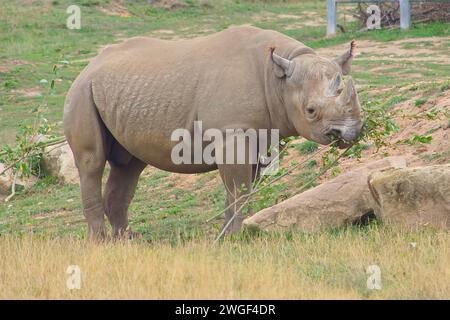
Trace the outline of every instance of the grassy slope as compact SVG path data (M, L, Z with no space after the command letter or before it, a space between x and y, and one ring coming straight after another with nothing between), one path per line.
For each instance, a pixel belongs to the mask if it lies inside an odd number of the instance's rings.
M450 34L449 24L431 24L405 32L397 30L385 30L367 33L352 31L353 24L349 24L349 32L330 39L324 39L325 26L310 26L306 24L314 18L301 13L313 11L323 14L325 9L323 1L308 1L299 3L228 1L202 1L202 5L195 1L192 7L170 12L160 9L153 9L140 0L126 5L132 16L124 17L105 14L98 10L98 4L108 8L110 1L82 1L82 30L68 30L65 25L67 15L65 10L71 2L66 0L53 5L49 1L35 1L33 7L17 4L16 0L3 3L0 16L0 65L5 65L10 71L0 70L0 108L1 113L0 142L11 141L14 136L14 128L19 120L25 121L29 116L29 110L43 98L38 95L32 98L17 94L17 90L25 90L33 88L37 91L46 92L38 81L51 78L52 66L63 60L67 60L71 63L60 70L56 94L49 99L47 118L52 121L59 121L65 94L74 78L87 63L86 59L92 57L100 47L126 37L149 34L158 29L171 30L179 37L190 37L219 31L231 25L250 23L256 26L278 30L298 39L315 48L344 42L355 37L359 39L367 38L385 41L408 37L445 36ZM295 22L303 21L306 25L288 30L283 29L284 25ZM161 33L156 35L161 37L173 35ZM301 16L292 18L293 14Z
M251 244L243 239L228 243L210 252L203 242L217 233L221 221L204 225L205 219L217 213L223 206L223 188L217 181L216 173L208 173L182 183L185 178L150 169L141 178L135 200L130 208L131 222L134 229L143 233L144 239L173 243L189 242L180 249L183 257L196 250L205 255L201 265L206 273L212 272L211 281L223 274L219 266L213 270L208 265L215 257L224 262L234 256L232 265L238 274L232 286L245 279L240 290L222 282L214 297L254 297L255 291L264 291L271 286L282 287L280 283L268 282L266 287L251 287L245 265L249 261L249 270L261 273L261 281L275 274L293 274L291 278L275 278L298 286L290 286L291 297L378 297L364 289L365 276L364 269L368 263L382 263L386 268L389 289L379 295L391 298L450 297L449 287L439 286L439 278L431 279L432 272L441 275L448 270L448 236L431 231L400 235L380 227L358 230L338 230L339 237L332 231L306 239L297 234L293 242L284 237L273 239L253 239ZM55 93L48 98L46 116L51 122L60 122L65 94L74 78L102 46L133 35L150 35L172 38L202 35L221 30L230 25L247 23L284 32L315 48L321 48L345 42L351 39L372 39L385 42L406 38L437 36L449 36L449 25L439 23L414 27L411 31L385 30L363 33L352 31L356 26L347 24L351 32L329 39L324 38L325 26L307 26L315 18L301 13L313 11L324 17L324 1L310 1L278 3L254 1L224 1L193 1L193 7L171 12L153 9L140 0L126 6L132 17L124 17L104 14L97 7L111 8L109 1L82 2L82 30L65 29L66 9L71 1L58 1L54 6L48 1L35 2L33 7L17 5L13 0L3 6L0 12L0 102L0 143L13 141L18 121L30 121L30 110L42 101L47 87L38 81L52 78L52 65L60 63ZM78 186L62 186L48 177L30 190L20 194L9 204L0 203L0 234L28 234L32 232L43 236L84 238L85 227L82 217ZM427 98L440 93L450 70L447 64L404 61L401 66L394 65L378 75L370 71L380 64L388 66L391 62L380 55L379 60L363 56L355 62L354 78L362 85L361 101L376 100L389 106L420 94ZM271 205L296 193L318 168L314 164L266 191L256 204L257 209ZM49 270L54 271L70 259L52 244L37 242L46 250L56 250L56 260ZM67 292L38 290L40 278L33 280L34 289L26 291L29 296L67 296ZM177 292L187 298L195 289L174 279L172 293ZM81 244L75 243L82 256L98 254L112 256L105 251L111 248L89 248L86 252ZM170 249L164 246L151 249L135 244L131 249L137 260L139 250L150 250L157 256ZM399 99L397 90L418 80L431 82L417 85L416 91L408 91ZM0 246L1 262L11 256L12 238ZM13 290L13 282L20 274L8 273L9 290L4 296L19 294L20 286ZM421 255L417 256L405 249L410 241L422 244ZM26 250L29 239L25 239L17 257L31 253ZM175 297L162 289L152 297ZM91 273L97 261L92 256L86 267ZM285 29L286 25L298 22L305 23L302 27ZM272 261L280 247L282 256L279 264ZM257 267L265 257L269 272ZM206 281L197 297L207 297ZM180 258L177 263L193 267L191 261ZM390 88L380 95L366 91ZM120 256L125 255L123 247L112 250ZM412 79L405 76L405 70L418 75ZM155 291L135 291L149 297ZM405 45L419 47L425 44L419 42ZM450 47L447 40L439 49ZM401 283L394 279L402 276L406 278ZM92 297L93 293L88 291L83 297ZM295 154L301 147L288 151ZM313 289L314 283L320 283L317 290ZM69 65L61 64L63 60L69 61ZM60 274L50 281L58 281ZM110 287L111 296L116 289ZM55 129L60 132L60 123ZM200 245L189 240L198 240Z

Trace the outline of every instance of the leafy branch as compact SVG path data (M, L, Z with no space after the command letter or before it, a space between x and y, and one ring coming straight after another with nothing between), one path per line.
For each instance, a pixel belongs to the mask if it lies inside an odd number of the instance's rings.
M53 76L48 86L47 91L40 104L32 108L31 113L34 115L33 124L19 124L14 144L6 144L0 147L0 162L4 164L5 168L0 174L1 176L11 170L10 174L12 178L11 193L4 201L8 201L15 195L17 178L28 178L32 175L37 176L41 176L41 163L46 147L65 141L65 137L57 137L52 134L52 127L44 116L44 113L48 106L48 98L54 90L55 84L55 79L57 76L58 67L55 63L52 70ZM43 79L40 84L48 84L47 80Z

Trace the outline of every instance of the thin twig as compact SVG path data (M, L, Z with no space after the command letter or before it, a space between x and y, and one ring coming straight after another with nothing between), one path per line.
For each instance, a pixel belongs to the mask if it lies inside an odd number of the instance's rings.
M329 147L326 147L324 148L319 149L309 156L308 158L301 162L288 168L288 170L282 175L274 179L268 183L268 186L284 177L300 166L306 163L313 158L318 154L325 150L329 150ZM260 183L256 185L254 190L248 194L245 194L241 196L232 203L230 204L224 209L217 214L212 217L211 217L204 222L208 223L222 215L224 212L233 206L239 201L245 198L247 198L251 196L257 189L258 191L257 187Z
M30 144L30 146L26 149L31 150L32 150L39 147L44 147L51 146L56 144L61 143L66 141L65 137L55 137L57 138L50 139L46 141L43 141ZM0 157L1 157L8 154L7 150L2 152L0 152Z
M247 196L244 202L236 212L233 215L224 227L221 232L215 240L213 244L217 243L224 235L229 227L243 207L248 204L250 197L259 192L268 186L272 184L288 174L288 173L292 172L293 169L271 181L267 184L258 189L251 193ZM307 187L315 181L325 173L332 167L337 164L340 159L353 147L349 146L346 150L339 154L334 161L323 169L318 175L311 179L306 183L302 186L301 191ZM327 149L326 147L321 149Z
M18 173L19 172L15 172L11 188L11 194L3 201L8 202L16 193L16 181Z

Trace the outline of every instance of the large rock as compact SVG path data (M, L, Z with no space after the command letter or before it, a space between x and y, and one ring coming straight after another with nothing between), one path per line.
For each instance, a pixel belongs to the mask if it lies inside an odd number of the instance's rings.
M373 207L377 216L384 222L388 224L394 224L409 229L414 229L425 226L450 230L450 164L442 165L397 169L377 172L372 173L369 177L369 186L373 196Z
M406 167L406 160L402 157L388 157L361 167L347 173L343 174L332 180L324 183L317 187L299 194L276 205L260 211L251 217L247 218L244 222L244 226L248 229L259 230L284 230L290 228L295 228L307 232L317 231L323 228L329 228L352 224L365 215L373 212L371 205L371 196L367 182L369 174L373 171L385 168L402 168Z
M68 184L79 184L79 176L78 171L75 165L72 151L66 141L62 143L46 147L43 162L44 170L49 174L58 178L62 182Z

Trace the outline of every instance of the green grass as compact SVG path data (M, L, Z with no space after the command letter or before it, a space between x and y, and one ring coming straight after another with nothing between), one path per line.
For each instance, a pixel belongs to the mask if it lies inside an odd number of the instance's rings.
M326 9L325 1L284 1L192 0L189 7L172 11L152 8L145 0L127 1L121 4L131 15L127 17L105 14L98 7L109 8L112 0L78 1L82 12L82 30L68 30L65 25L67 7L74 3L69 0L52 1L36 1L31 5L21 5L14 1L3 1L0 17L0 144L13 142L18 124L32 122L32 110L39 105L45 108L44 116L54 125L55 134L60 134L63 105L66 93L73 81L99 49L108 44L118 42L125 38L138 35L146 35L171 38L195 37L223 30L231 25L250 24L264 28L277 30L297 39L314 48L322 48L347 42L354 38L386 42L411 38L450 35L449 23L415 24L408 32L397 29L359 32L356 24L346 23L346 33L327 39L324 20ZM178 189L173 175L155 170L149 175L142 176L130 211L132 228L143 233L145 239L172 241L204 235L216 234L221 224L221 219L209 224L203 223L223 208L225 191L220 183L204 188L215 177L216 173L201 174L193 185ZM85 225L82 214L78 186L59 185L54 179L47 178L28 191L19 192L12 203L0 203L0 233L45 233L52 229L59 234L84 237ZM392 88L381 96L371 97L360 94L362 104L370 98L389 108L410 98L413 92L397 95L400 87L413 84L415 94L430 95L448 90L449 83L435 82L431 85L415 83L414 81L447 79L450 66L441 63L408 61L406 57L386 58L382 53L371 55L360 55L355 59L352 76L363 89ZM314 175L320 164L313 160L307 163L304 170L287 181L267 189L256 201L255 210L267 207L297 193ZM444 41L441 47L431 45L429 40L413 43L403 43L402 49L429 48L441 53L448 48L450 42ZM310 154L317 149L317 143L303 142L294 147L300 155ZM54 64L58 66L54 91L48 96L50 81L54 76L52 71ZM322 22L321 27L307 24L320 18ZM317 16L310 16L310 12L316 12Z
M436 22L438 23L422 24L413 24L411 29L407 30L393 29L385 29L375 30L368 32L361 32L356 30L356 28L350 29L346 34L339 34L335 37L329 38L324 38L307 42L308 45L314 48L319 48L325 46L329 46L347 42L354 38L359 39L365 39L385 42L403 39L414 38L438 36L444 37L450 35L450 28L449 24Z
M296 145L295 146L299 153L304 155L309 154L315 152L318 148L319 147L318 143L312 141L306 140L308 141L304 141Z
M425 104L427 100L422 98L415 100L415 103L414 104L416 107L420 107Z

